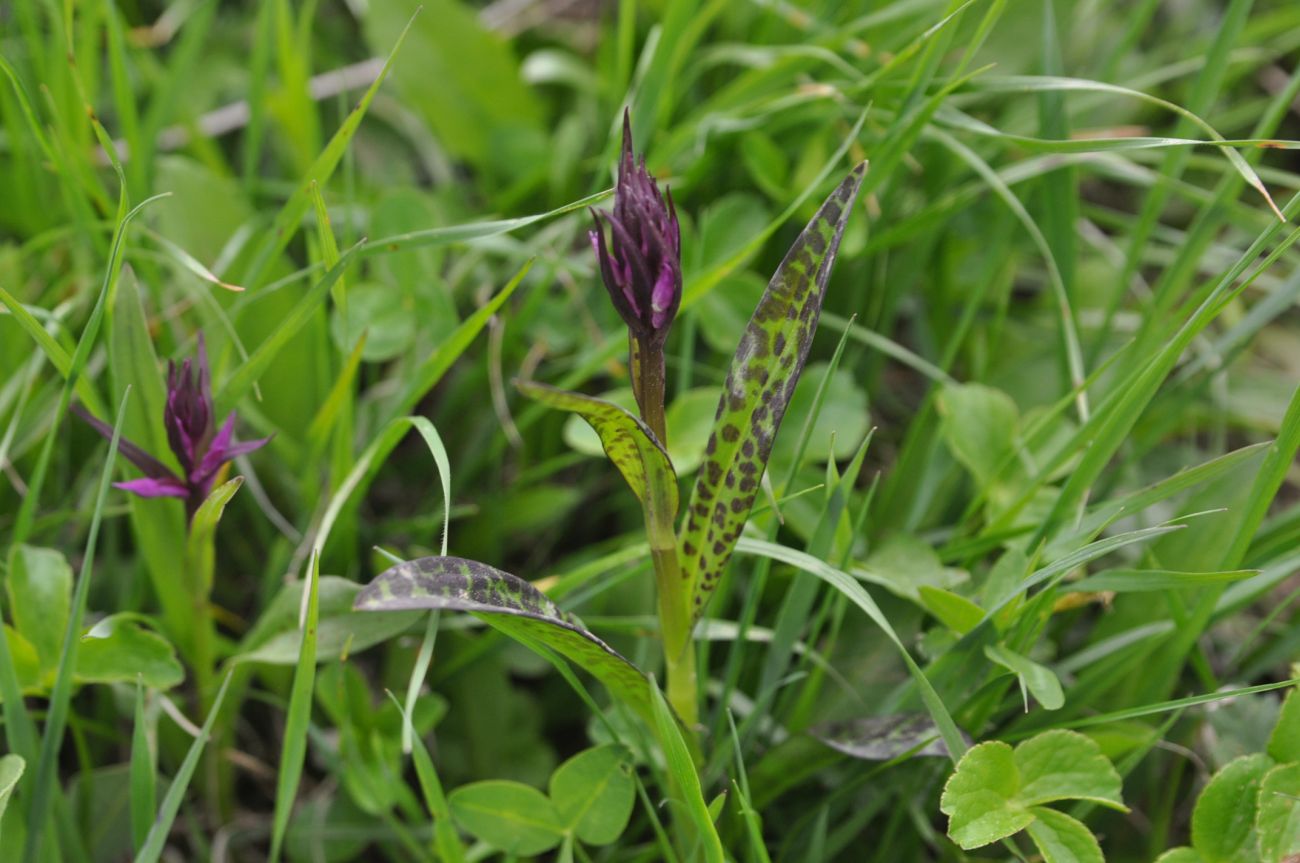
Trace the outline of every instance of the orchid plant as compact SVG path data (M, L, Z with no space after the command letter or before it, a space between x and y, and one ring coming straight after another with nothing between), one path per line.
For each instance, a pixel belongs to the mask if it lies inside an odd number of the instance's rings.
M607 455L641 503L657 584L659 628L667 675L667 700L690 739L697 721L699 688L692 634L749 518L776 435L807 358L837 249L866 168L860 163L831 193L791 247L760 300L732 360L702 463L680 525L678 478L666 448L664 344L682 301L681 233L671 192L660 190L644 159L634 152L630 122L626 111L612 212L593 211L594 227L590 235L603 283L629 334L628 364L639 416L601 399L529 381L515 382L521 393L541 403L580 415L597 433ZM528 582L484 563L444 555L403 562L383 572L357 596L356 607L363 610L444 609L467 611L528 646L555 651L592 673L620 700L656 727L658 695L650 678Z
M205 339L200 332L196 357L184 359L180 365L169 361L163 422L170 450L180 468L179 474L139 445L120 437L117 449L145 476L113 484L141 498L178 498L185 502L188 532L182 578L193 614L188 630L171 633L195 670L199 705L206 713L214 693L213 676L216 660L216 630L211 608L216 526L227 503L242 484L242 477L217 485L234 459L265 446L271 438L240 442L233 440L237 415L232 411L218 427L215 421L216 412L211 387L211 377ZM113 439L114 428L78 404L72 409L105 438Z
M145 498L170 497L183 499L191 524L200 506L207 500L218 477L229 463L238 457L261 448L270 438L237 443L233 440L236 416L232 411L217 430L214 420L214 409L205 339L200 333L196 360L185 359L178 368L173 360L168 367L166 402L163 419L170 448L181 469L179 475L141 447L124 438L119 441L119 451L146 476L137 479L113 483L116 487ZM78 404L73 410L108 440L113 438L113 428Z

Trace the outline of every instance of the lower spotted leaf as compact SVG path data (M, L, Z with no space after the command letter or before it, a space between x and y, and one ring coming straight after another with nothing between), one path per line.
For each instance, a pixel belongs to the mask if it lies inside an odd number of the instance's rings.
M1028 827L1029 835L1042 856L1044 863L1104 863L1104 858L1098 842L1085 825L1070 816L1052 809L1036 807L1032 810L1035 820Z
M381 573L357 595L354 606L359 611L430 610L438 609L470 612L494 628L530 647L534 640L548 646L597 678L616 696L650 721L650 681L638 668L587 629L577 617L562 610L528 582L480 562L436 555L399 564Z

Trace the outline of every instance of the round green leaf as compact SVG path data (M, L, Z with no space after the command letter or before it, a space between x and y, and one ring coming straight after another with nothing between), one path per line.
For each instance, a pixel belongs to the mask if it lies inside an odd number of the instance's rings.
M1037 805L1057 800L1076 799L1088 800L1123 811L1120 776L1095 741L1079 733L1065 730L1053 730L1038 735L1018 745L1015 751L1015 760L1023 784L1019 796L1025 806Z
M543 853L559 844L565 833L557 809L550 799L536 789L520 783L502 780L488 780L469 784L453 791L448 799L453 816L459 825L478 839L506 853L525 856Z
M1028 833L1041 854L1045 863L1104 863L1104 858L1097 840L1084 824L1065 814L1052 809L1037 807L1032 810L1036 820L1028 826Z
M1265 775L1260 785L1256 821L1259 854L1264 863L1273 863L1300 853L1300 763L1291 763L1274 768Z
M1255 754L1235 759L1214 775L1197 800L1192 817L1192 844L1207 863L1258 863L1254 825L1261 782L1274 763L1267 755Z
M1015 834L1029 825L1035 818L1027 809L1013 801L1020 788L1020 780L1012 748L1006 743L991 741L970 748L958 763L941 796L940 808L949 818L948 836L962 848L968 850L984 846Z
M561 822L583 842L592 845L605 845L616 841L627 825L635 800L635 785L631 772L631 754L624 746L607 745L581 752L568 760L557 769L550 779L550 795L559 813Z
M412 299L391 286L370 283L349 286L346 291L346 317L342 307L335 308L332 314L331 330L334 341L341 351L350 351L362 333L366 333L366 344L362 351L363 360L374 362L388 360L402 353L415 340L417 319Z

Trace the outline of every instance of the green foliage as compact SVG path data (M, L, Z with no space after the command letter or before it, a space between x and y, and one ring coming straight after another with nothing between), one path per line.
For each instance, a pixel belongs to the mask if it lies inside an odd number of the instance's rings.
M532 646L535 642L553 649L599 679L616 696L648 718L650 707L649 681L639 669L587 629L577 617L562 610L528 582L479 562L451 557L429 557L399 564L380 574L355 597L354 606L357 610L386 612L417 609L465 611L476 615L495 628Z
M1119 775L1094 741L1080 734L1064 730L1044 732L1014 747L995 741L978 744L961 758L944 788L939 808L949 816L948 834L962 849L980 848L1026 829L1046 860L1102 860L1096 841L1081 822L1059 811L1043 808L1047 803L1082 799L1122 810Z
M706 449L706 457L694 486L679 540L682 565L691 586L695 617L700 616L723 571L752 507L778 431L806 361L839 245L867 167L863 162L829 196L785 256L754 311L729 368Z
M0 5L0 597L0 861L111 863L122 859L348 861L548 859L860 863L971 858L1128 863L1281 862L1300 854L1300 702L1293 693L1300 640L1300 536L1296 120L1298 4L1282 0L1104 3L902 0L858 4L691 2L541 4L455 0L324 3L28 3ZM607 208L625 106L648 173L670 190L681 229L682 303L664 346L666 440L653 442L638 419L627 341L588 240L592 207ZM191 526L180 501L136 498L110 485L137 476L72 410L85 409L178 470L167 436L167 363L192 356L200 332L210 349L218 416L235 411L234 441L272 440L231 464ZM869 158L857 198L844 175Z
M479 781L456 789L448 798L452 815L465 830L487 844L508 854L535 855L548 851L567 839L598 846L614 843L626 827L634 803L635 785L631 775L630 753L618 745L607 745L578 753L558 767L549 780L549 795L523 783L501 780Z

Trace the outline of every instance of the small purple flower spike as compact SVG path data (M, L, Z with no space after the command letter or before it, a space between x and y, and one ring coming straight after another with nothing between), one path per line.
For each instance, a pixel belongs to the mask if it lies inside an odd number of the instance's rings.
M682 289L680 254L680 231L670 190L664 198L645 166L644 156L638 161L633 155L629 115L625 109L622 148L612 214L592 210L595 226L590 237L599 261L602 278L616 309L634 335L655 345L662 345L680 304ZM607 222L610 229L608 248L604 229Z
M172 497L185 499L187 512L191 518L210 493L217 475L224 465L239 456L262 447L270 438L240 443L232 442L236 415L231 412L218 431L214 425L209 369L204 339L200 333L197 362L186 358L178 369L174 363L169 363L166 407L163 418L170 448L183 469L179 475L138 446L123 438L119 438L119 452L146 474L143 478L114 484L118 487L142 497ZM103 436L111 439L114 429L79 406L72 409Z

